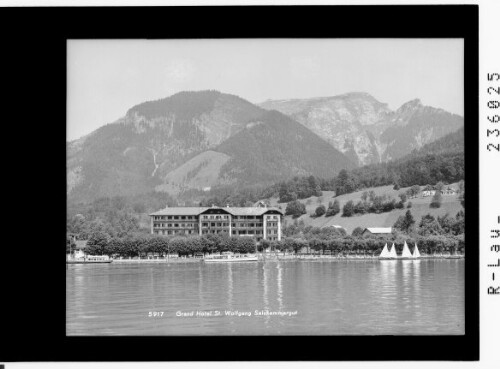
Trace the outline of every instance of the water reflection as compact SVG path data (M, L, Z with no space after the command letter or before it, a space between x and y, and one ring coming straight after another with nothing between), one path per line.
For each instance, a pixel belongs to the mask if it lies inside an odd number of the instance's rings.
M269 309L268 290L268 268L266 268L267 263L263 262L265 263L262 263L263 271L263 294L264 310L268 310ZM268 326L270 316L266 315L267 316L264 316L265 325Z
M197 264L139 265L112 264L105 266L75 265L67 268L67 331L69 335L217 335L232 334L247 335L280 334L291 335L402 334L464 334L464 260L374 261L342 261L328 262L304 260L231 264ZM191 317L177 318L176 311L212 310L248 311L261 310L278 311L297 310L299 315L295 317L268 316L201 318ZM162 319L147 318L148 311L165 311Z
M233 304L233 273L232 269L233 265L232 263L227 263L228 286L227 290L228 292L228 296L227 305L230 310L232 310Z
M198 292L199 304L200 306L204 306L205 305L204 300L204 295L203 290L204 292L203 278L202 265L200 264L198 268Z
M404 308L409 309L411 294L410 295L412 281L412 277L411 272L413 260L401 260L400 267L401 266L402 291L401 293L402 297L401 298L404 303Z
M420 272L421 264L421 260L415 260L412 262L413 272L412 279L413 293L413 297L415 312L415 316L418 320L422 316L421 305L422 307L422 302L421 279L421 270Z
M276 266L278 270L277 279L277 299L280 312L282 309L283 311L283 296L282 277L282 267L280 262L276 262Z

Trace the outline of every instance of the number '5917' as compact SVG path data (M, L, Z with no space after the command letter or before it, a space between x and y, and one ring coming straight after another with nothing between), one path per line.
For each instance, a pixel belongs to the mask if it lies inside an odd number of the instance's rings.
M163 316L164 312L162 311L150 311L148 315L148 317L159 317Z

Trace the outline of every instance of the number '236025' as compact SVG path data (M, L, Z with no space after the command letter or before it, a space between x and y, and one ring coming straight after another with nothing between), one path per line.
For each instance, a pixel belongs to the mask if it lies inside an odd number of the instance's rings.
M490 109L496 109L500 108L500 101L496 100L491 100L487 102L487 107ZM500 86L496 87L488 87L486 92L490 95L500 95ZM488 81L496 81L500 80L500 74L496 73L488 73L487 76ZM500 144L494 144L490 143L486 146L488 151L497 150L495 151L500 152ZM498 123L500 120L500 115L496 114L492 116L487 116L487 119L492 123ZM490 135L495 135L495 138L499 136L499 129L489 130L488 128L487 132L487 136L490 137Z

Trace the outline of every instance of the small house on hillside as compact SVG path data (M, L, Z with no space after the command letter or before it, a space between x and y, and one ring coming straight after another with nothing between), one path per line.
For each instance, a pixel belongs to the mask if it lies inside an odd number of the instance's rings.
M343 230L344 230L345 233L346 231L347 230L343 227L339 225L330 225L327 227L331 227L335 229L340 231Z
M422 192L422 197L425 197L434 196L436 192L436 190L425 190L423 191Z
M392 232L392 227L372 227L368 228L365 228L365 229L362 234L363 235L369 234L378 235L391 234Z
M441 191L442 195L454 195L456 194L456 190L450 187L449 187L445 189L444 189Z

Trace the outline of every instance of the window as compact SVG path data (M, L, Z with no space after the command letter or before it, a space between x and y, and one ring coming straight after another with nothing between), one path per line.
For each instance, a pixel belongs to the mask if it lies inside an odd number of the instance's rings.
M181 216L181 219L184 220L187 218L185 216Z
M178 220L180 218L178 216L174 216L174 220Z
M234 230L232 232L233 235L236 235L237 232Z
M203 228L204 227L208 227L208 223L202 223Z
M232 223L232 227L236 227L236 223Z
M217 223L211 223L211 226L214 227L215 227L215 224Z
M179 227L179 224L177 223L173 225L175 226L173 227Z
M170 231L169 229L167 232L168 235L171 235L172 233L171 229Z
M167 218L168 220L172 220L172 216L168 216Z

